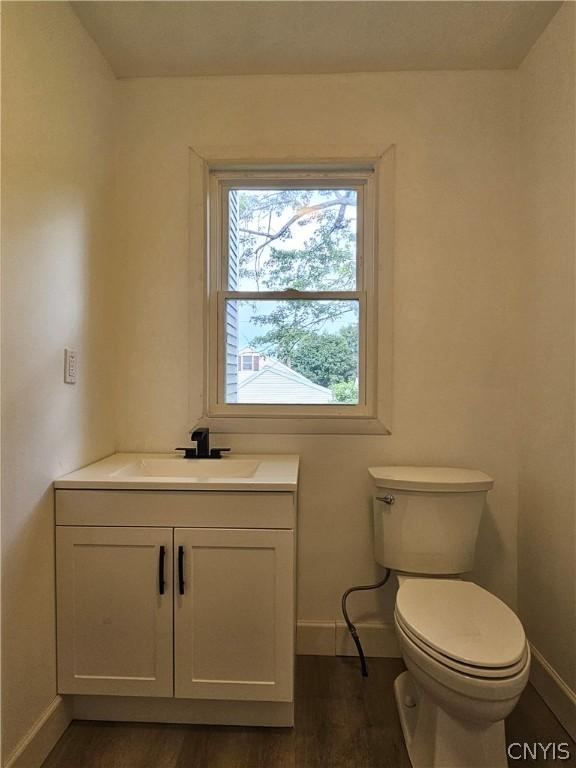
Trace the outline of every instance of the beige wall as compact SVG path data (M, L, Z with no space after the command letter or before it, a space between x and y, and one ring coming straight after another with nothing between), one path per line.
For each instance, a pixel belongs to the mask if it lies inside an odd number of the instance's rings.
M2 16L2 151L2 256L3 482L2 486L3 638L3 753L7 757L55 698L55 660L53 513L52 479L113 450L109 282L112 276L108 231L111 193L113 82L111 72L66 3L3 3ZM80 353L80 381L74 387L63 384L63 348L72 344Z
M561 8L520 68L521 96L521 178L522 242L519 278L521 306L522 357L520 375L522 406L520 417L519 578L519 610L533 644L564 679L576 691L576 661L574 654L576 639L576 548L575 493L574 331L575 185L575 5L569 1Z
M189 253L189 145L205 156L252 158L373 155L396 143L396 246L394 280L394 395L392 436L219 436L218 443L238 451L297 452L302 456L298 616L307 620L333 620L340 617L339 597L346 586L371 579L376 571L373 555L367 467L374 464L411 462L479 467L497 480L482 527L477 578L514 606L516 591L516 533L517 489L514 324L516 266L515 173L517 72L403 73L371 75L229 77L120 80L120 99L117 214L121 292L117 419L120 450L170 450L181 443L202 412L202 271L204 255L193 231ZM393 587L382 597L362 595L355 598L355 612L391 621ZM194 158L190 164L195 184L201 167ZM189 376L189 354L196 366Z

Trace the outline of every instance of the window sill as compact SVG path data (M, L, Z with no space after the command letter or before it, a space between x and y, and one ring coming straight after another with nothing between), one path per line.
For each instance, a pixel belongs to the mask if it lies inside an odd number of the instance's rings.
M346 418L335 416L299 418L245 417L229 417L204 417L201 425L209 427L214 433L240 434L368 434L389 435L392 431L376 418Z

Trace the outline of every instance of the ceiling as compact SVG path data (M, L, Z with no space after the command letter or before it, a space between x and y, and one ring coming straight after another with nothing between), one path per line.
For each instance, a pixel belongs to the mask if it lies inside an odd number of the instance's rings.
M534 2L519 0L515 2L464 1L326 0L259 1L235 0L172 1L168 0L84 0L72 4L82 23L111 65L117 77L128 77L308 73L373 72L396 70L455 70L516 68L561 5L553 1Z

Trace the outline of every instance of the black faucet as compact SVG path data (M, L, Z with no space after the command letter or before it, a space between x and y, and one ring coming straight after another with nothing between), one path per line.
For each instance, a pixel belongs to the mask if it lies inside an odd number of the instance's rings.
M209 428L199 428L191 432L191 440L197 444L196 458L208 458L210 454L209 443Z
M209 428L200 427L191 432L191 440L196 443L196 448L189 447L185 448L179 448L175 449L184 451L184 459L222 459L222 453L231 450L228 448L214 448L210 449L209 444Z

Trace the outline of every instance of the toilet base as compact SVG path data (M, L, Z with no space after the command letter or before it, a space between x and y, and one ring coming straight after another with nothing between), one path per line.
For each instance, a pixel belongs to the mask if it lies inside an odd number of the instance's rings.
M480 723L468 722L455 718L436 705L432 700L416 683L410 672L405 671L395 680L394 689L396 702L406 746L413 768L507 768L504 720L493 723Z

